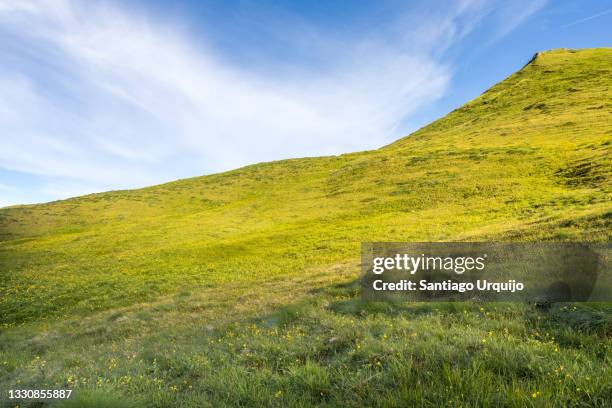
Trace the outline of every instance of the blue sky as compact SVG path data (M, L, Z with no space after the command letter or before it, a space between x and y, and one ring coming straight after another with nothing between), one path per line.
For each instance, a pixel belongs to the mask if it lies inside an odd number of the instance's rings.
M562 47L571 48L612 46L612 2L608 1L356 1L138 1L0 0L0 206L48 201L93 192L137 187L226 170L257 162L296 157L336 154L379 147L406 135L468 101L524 65L536 51Z

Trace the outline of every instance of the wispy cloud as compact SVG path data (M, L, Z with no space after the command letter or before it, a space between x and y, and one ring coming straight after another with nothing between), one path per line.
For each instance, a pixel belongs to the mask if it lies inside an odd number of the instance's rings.
M253 162L292 157L332 154L380 146L402 135L398 123L417 110L441 97L449 85L451 68L440 59L440 50L463 38L487 13L481 2L459 2L419 24L403 25L400 17L386 33L354 38L334 38L323 31L310 38L326 57L324 70L306 66L293 70L263 73L228 61L220 52L181 28L179 24L152 17L144 18L115 4L61 0L21 1L0 1L0 153L0 168L66 180L88 192L94 186L105 189L134 187L236 167ZM56 197L68 196L76 191L55 185ZM295 38L284 39L299 46L305 40L289 30ZM326 38L319 46L314 38Z
M568 24L563 25L561 28L567 28L596 18L612 13L612 9L608 9L608 10L603 11L589 16L575 21Z

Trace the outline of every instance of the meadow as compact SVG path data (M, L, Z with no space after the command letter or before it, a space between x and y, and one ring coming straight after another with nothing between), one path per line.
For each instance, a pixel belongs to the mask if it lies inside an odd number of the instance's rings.
M478 303L387 304L362 302L357 286L361 241L572 241L611 242L612 49L551 50L539 54L525 67L465 105L412 134L378 150L327 157L295 159L258 164L220 174L198 177L137 190L106 192L51 203L0 208L0 405L5 406L193 407L206 406L398 406L609 406L612 401L612 304L557 304L544 311L528 304ZM8 389L73 388L73 398L67 402L8 400Z

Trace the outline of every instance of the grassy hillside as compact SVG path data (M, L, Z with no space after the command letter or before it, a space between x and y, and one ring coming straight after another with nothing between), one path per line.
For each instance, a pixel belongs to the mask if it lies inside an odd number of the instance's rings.
M330 157L299 159L259 164L216 175L193 178L143 189L95 194L57 202L0 209L0 387L4 389L44 384L82 389L79 399L133 398L144 393L147 405L170 406L180 399L185 405L323 403L390 404L426 400L425 405L464 401L468 405L499 403L520 406L550 399L563 406L584 401L598 406L611 401L610 342L611 315L609 306L560 306L545 315L525 305L384 306L360 304L350 283L358 274L360 241L555 240L610 241L612 117L612 49L545 51L516 73L449 115L382 149Z

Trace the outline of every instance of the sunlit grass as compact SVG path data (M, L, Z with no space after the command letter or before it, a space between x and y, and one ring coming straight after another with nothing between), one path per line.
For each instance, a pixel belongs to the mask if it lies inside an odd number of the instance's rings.
M538 311L528 305L427 305L399 306L362 304L349 283L358 276L361 241L554 240L610 241L610 182L612 50L551 51L470 103L408 137L376 151L259 164L220 174L194 178L139 190L102 193L47 204L0 209L0 388L75 388L75 406L119 399L135 406L271 405L412 405L420 401L443 406L607 405L610 400L610 308L605 305Z

